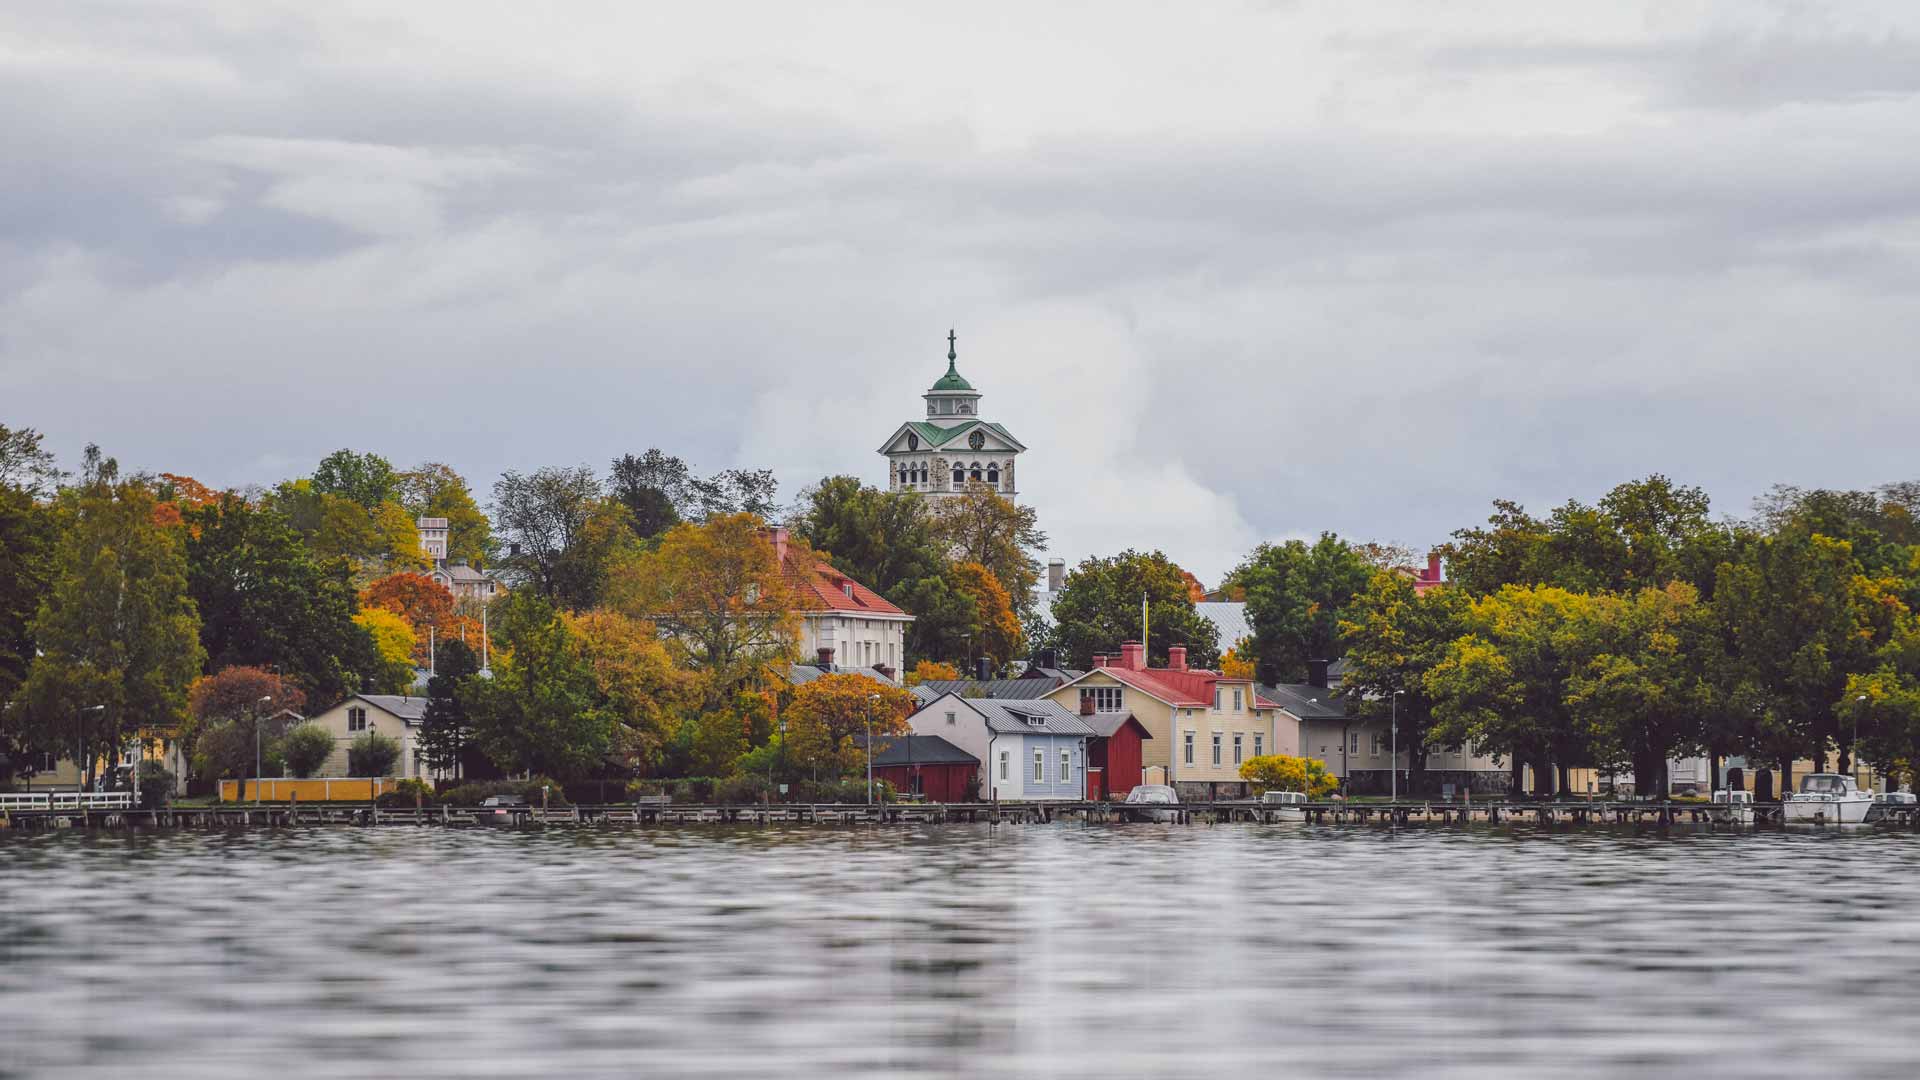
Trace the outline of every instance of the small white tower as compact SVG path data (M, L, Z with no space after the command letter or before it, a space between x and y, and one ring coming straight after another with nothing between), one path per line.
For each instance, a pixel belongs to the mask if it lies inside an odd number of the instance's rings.
M879 451L889 462L889 490L918 492L931 497L947 497L980 485L1011 500L1016 497L1015 460L1026 448L1002 426L979 418L980 393L957 371L957 335L950 329L947 372L923 395L926 405L926 420L903 423Z

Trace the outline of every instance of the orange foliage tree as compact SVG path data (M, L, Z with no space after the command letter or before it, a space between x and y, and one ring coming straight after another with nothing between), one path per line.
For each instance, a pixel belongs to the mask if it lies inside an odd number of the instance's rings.
M953 574L956 590L970 597L974 601L975 615L971 638L974 654L989 657L996 667L1004 664L1021 650L1022 630L1008 593L994 573L984 564L969 561L955 564Z
M904 689L888 686L860 674L826 674L797 688L784 714L787 724L784 749L797 767L829 773L851 772L864 764L865 752L861 741L870 729L878 750L881 738L904 735L910 730L906 720L916 703L913 695Z
M921 659L905 677L905 684L910 687L929 681L958 680L961 676L956 667L949 663Z
M605 610L579 614L560 614L578 650L588 663L601 697L611 711L616 724L613 750L632 768L647 771L660 759L662 748L676 728L676 717L701 700L701 676L677 668L651 623Z

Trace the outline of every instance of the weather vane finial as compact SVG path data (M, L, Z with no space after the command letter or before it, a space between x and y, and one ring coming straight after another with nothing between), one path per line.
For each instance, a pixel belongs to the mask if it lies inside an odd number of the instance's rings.
M949 359L951 363L957 360L957 356L955 344L956 340L956 335L953 329L950 327L949 338Z

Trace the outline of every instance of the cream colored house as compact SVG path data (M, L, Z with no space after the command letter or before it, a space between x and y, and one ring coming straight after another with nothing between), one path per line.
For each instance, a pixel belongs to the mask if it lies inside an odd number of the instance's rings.
M306 721L327 730L334 737L335 749L317 775L324 777L348 777L348 750L354 741L370 732L376 732L401 742L402 752L390 775L405 778L431 779L431 775L418 760L418 729L428 701L426 697L391 695L354 695Z
M1244 797L1250 789L1239 773L1242 764L1253 757L1293 752L1298 737L1294 730L1280 726L1276 704L1260 696L1252 680L1229 678L1216 672L1186 667L1184 646L1170 648L1168 668L1145 668L1143 644L1127 641L1117 656L1094 656L1094 667L1046 695L1077 714L1085 701L1095 714L1128 713L1140 722L1151 736L1143 745L1144 783L1174 785L1183 800Z

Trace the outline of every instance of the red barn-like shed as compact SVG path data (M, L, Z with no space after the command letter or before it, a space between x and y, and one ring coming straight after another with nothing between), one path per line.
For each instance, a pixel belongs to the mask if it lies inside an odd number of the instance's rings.
M916 794L932 802L971 802L975 797L975 780L979 767L977 759L937 735L874 737L874 778L888 781L898 791Z
M1102 800L1110 794L1123 796L1143 781L1143 740L1153 737L1132 714L1094 713L1092 699L1083 699L1081 719L1094 729L1095 737L1088 738L1088 784L1087 799L1095 801Z

